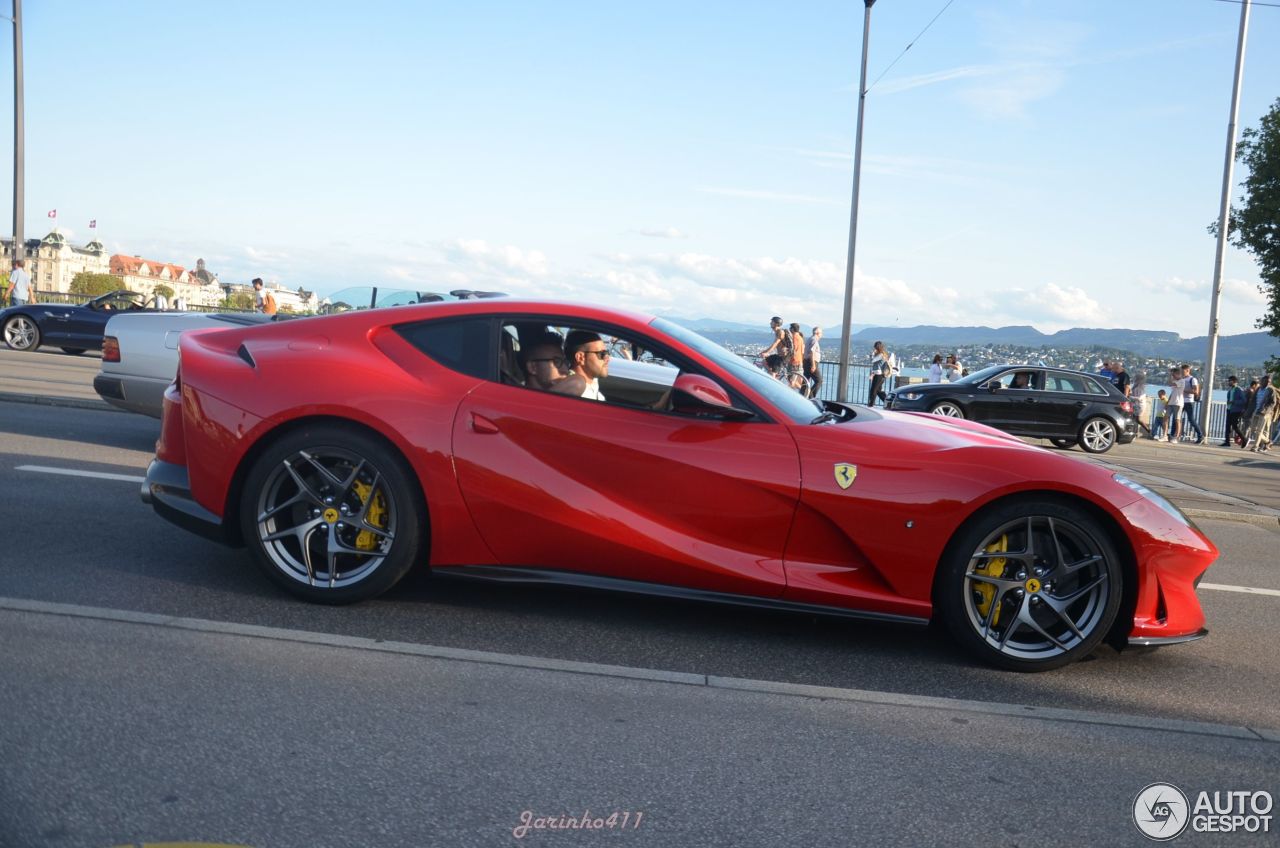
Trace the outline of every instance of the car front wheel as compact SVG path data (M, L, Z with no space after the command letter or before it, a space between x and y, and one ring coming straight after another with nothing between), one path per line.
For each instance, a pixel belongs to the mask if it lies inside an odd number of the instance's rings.
M15 315L5 322L3 330L5 344L11 349L21 351L29 351L34 350L40 345L40 331L33 319L26 315Z
M932 407L930 411L932 414L944 417L965 418L964 410L956 403L949 401L943 401Z
M255 561L277 585L309 601L335 604L350 603L374 597L393 587L420 558L426 526L425 512L407 464L394 450L365 432L337 425L315 425L287 434L262 453L249 472L241 501L240 519L243 536Z
M1113 447L1117 439L1117 430L1113 422L1103 417L1096 417L1088 420L1081 428L1079 442L1082 448L1087 452L1097 454L1104 453Z
M974 518L949 547L939 571L935 589L936 608L954 637L987 663L1014 671L1043 671L1067 665L1093 651L1113 626L1123 594L1123 573L1118 553L1099 521L1079 507L1053 501L1011 502Z

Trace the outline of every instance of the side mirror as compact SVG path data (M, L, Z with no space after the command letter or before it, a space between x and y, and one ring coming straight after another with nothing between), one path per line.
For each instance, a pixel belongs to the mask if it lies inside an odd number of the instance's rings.
M715 417L731 420L743 420L755 417L753 412L734 407L727 393L719 384L704 376L692 374L680 374L672 386L671 399L672 411L685 415Z

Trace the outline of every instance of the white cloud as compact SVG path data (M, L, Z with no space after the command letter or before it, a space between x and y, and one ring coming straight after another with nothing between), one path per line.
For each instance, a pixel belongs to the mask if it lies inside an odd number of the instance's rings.
M540 250L526 250L511 245L491 246L482 239L456 239L442 244L442 251L451 262L472 266L478 273L510 278L523 276L542 277L548 274L547 257Z
M653 238L676 239L685 239L690 238L688 234L674 227L668 227L659 229L641 229L637 232L643 236Z
M1081 288L1048 283L1033 291L1013 289L1006 293L1007 300L1013 308L1011 312L1023 321L1039 319L1058 328L1075 327L1109 327L1113 322L1110 311ZM1006 299L997 294L997 302ZM1006 307L1006 315L1010 310Z

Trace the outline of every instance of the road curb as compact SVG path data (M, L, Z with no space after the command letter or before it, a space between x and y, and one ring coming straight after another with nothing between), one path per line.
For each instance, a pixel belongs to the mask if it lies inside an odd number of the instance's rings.
M13 598L0 597L0 610L150 626L210 634L226 635L520 668L610 677L645 682L671 683L726 690L897 707L904 707L1187 734L1280 744L1280 729L1261 728L1028 705L988 702L908 694L726 677L572 661L381 640L314 632Z
M32 404L58 407L86 409L96 411L126 412L102 401L82 398L68 398L8 392L0 392L0 401Z
M1211 520L1231 521L1251 524L1269 528L1280 528L1280 516L1254 513L1240 513L1225 511L1183 508L1183 512L1189 517Z

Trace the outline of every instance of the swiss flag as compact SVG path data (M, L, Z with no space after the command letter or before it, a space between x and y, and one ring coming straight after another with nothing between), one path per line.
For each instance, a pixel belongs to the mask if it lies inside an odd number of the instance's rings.
M89 228L93 229L96 228L96 219L92 219L89 223Z
M56 219L57 215L57 210L53 209L48 212L47 215L49 218Z

